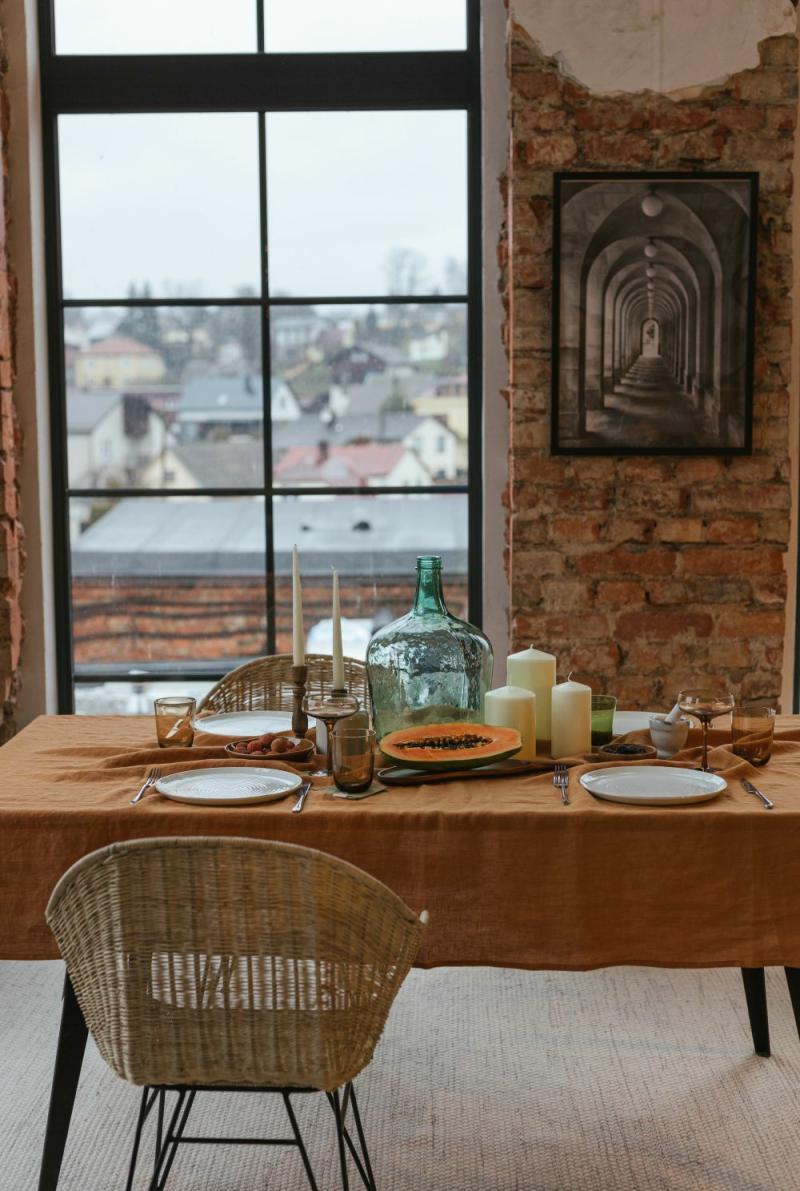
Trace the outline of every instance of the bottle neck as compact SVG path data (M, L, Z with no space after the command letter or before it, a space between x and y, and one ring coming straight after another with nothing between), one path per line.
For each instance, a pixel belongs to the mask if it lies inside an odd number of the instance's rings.
M424 558L418 560L417 569L417 584L413 612L418 613L427 613L434 612L443 615L448 615L441 584L441 559Z

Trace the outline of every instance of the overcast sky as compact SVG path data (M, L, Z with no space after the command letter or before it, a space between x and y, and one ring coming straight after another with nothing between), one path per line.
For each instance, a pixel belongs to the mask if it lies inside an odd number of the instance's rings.
M56 0L57 49L61 53L134 53L247 52L256 50L256 0L155 0ZM460 49L465 47L465 0L265 0L265 29L267 50L287 52L436 49Z
M65 293L71 297L125 297L130 285L148 283L156 296L229 296L242 286L259 287L258 140L254 114L67 115L59 121ZM268 193L270 285L273 293L317 295L383 293L387 290L387 259L393 250L406 249L424 258L427 288L445 289L447 259L466 260L466 120L461 112L274 113L268 117ZM147 0L122 4L99 0L57 0L57 36L60 53L247 51L255 47L255 0ZM464 44L464 0L302 0L267 0L266 26L271 50L455 48Z

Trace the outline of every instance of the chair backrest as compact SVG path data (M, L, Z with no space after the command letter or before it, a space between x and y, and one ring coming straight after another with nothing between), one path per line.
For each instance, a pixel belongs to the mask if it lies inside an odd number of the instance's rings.
M292 671L293 661L291 654L278 654L257 658L238 667L223 677L203 698L198 707L199 712L222 712L266 709L291 711L293 707ZM306 656L308 693L317 694L332 687L332 660L329 655L311 654ZM365 663L347 656L344 660L345 678L350 693L359 700L363 709L369 711L369 693Z
M57 883L46 911L89 1028L105 1060L122 1077L134 1083L313 1087L328 1090L342 1086L369 1062L392 1003L416 955L427 915L420 919L386 886L354 866L312 849L282 843L238 838L177 837L113 844L78 861Z

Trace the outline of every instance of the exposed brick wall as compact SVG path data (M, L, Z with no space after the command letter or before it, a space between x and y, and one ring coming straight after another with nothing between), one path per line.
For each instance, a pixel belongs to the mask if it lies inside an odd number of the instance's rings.
M9 110L3 82L6 72L5 51L0 41L0 744L14 733L23 629L20 601L21 580L23 567L23 534L19 516L19 493L18 472L21 455L21 436L14 403L14 354L15 282L10 266L7 249L8 204L7 199Z
M617 694L626 707L667 706L680 686L707 678L726 678L743 694L776 697L780 693L790 509L788 420L791 340L791 192L797 92L797 42L793 36L773 37L760 44L760 66L676 100L653 92L597 97L561 73L555 60L543 57L524 30L513 25L509 39L512 135L507 190L507 224L500 244L511 382L509 397L511 446L508 500L508 561L511 592L511 629L515 648L530 643L557 653L561 670ZM603 458L550 456L552 170L589 169L759 170L760 196L753 456L725 458L654 457Z
M74 651L77 665L176 660L209 661L255 657L266 653L264 580L245 577L235 580L115 578L114 583L80 576L73 584ZM407 575L382 577L376 594L375 585L358 576L341 575L342 614L347 618L371 617L377 606L392 619L409 611L414 589ZM303 599L306 628L331 616L331 584L327 575L324 580L303 579ZM276 647L279 652L292 652L291 578L279 576L276 583ZM448 606L455 615L466 616L467 577L450 575L445 586Z

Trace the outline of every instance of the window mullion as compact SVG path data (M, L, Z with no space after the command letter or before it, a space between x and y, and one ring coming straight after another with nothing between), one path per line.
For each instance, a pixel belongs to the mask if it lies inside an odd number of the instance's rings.
M262 436L263 450L263 472L265 511L265 585L267 640L267 654L274 654L276 647L276 589L274 535L272 418L271 401L271 346L269 292L268 226L267 193L267 141L266 112L262 110L258 115L259 147L260 253L260 270L262 305L261 310L261 339L263 426Z

